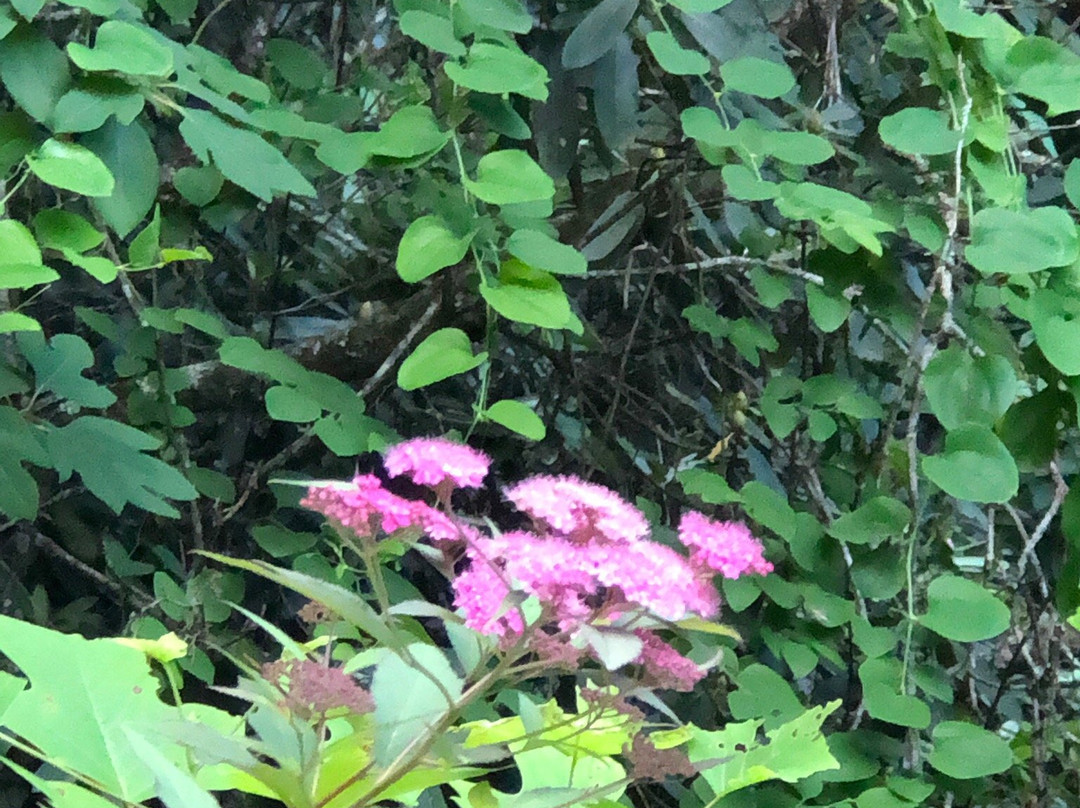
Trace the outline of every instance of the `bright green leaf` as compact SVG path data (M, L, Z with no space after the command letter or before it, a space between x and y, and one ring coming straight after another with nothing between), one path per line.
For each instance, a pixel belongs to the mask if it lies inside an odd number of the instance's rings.
M117 20L108 20L96 28L95 43L92 49L76 42L69 43L67 47L69 57L78 67L91 72L113 71L136 76L167 77L173 73L173 52L163 45L145 28Z
M444 328L433 333L423 340L402 364L398 372L397 380L398 386L405 390L413 390L474 369L487 359L487 353L474 355L469 338L462 330L454 328Z
M943 452L922 458L922 468L926 476L948 494L958 499L982 503L1003 503L1009 501L1017 492L1019 484L1018 470L1015 461L999 438L984 425L967 424L947 433Z
M399 244L395 266L400 277L407 282L415 283L425 279L442 269L459 263L467 252L473 236L458 237L439 216L428 215L414 220L405 231Z
M543 440L546 434L546 428L543 422L530 407L521 402L513 400L500 400L491 405L485 412L485 417L531 440L537 441Z
M508 319L541 327L555 329L568 327L572 314L567 296L556 278L548 273L533 268L513 259L504 263L500 272L498 286L483 285L480 289L481 295L494 310Z
M975 582L953 575L941 575L933 580L927 590L927 612L919 617L920 623L941 636L960 642L974 642L991 639L1008 629L1010 622L1010 609L991 593Z
M1080 242L1077 237L1076 226L1067 212L1060 208L1051 206L1033 209L1011 210L1000 208L988 208L981 210L974 216L971 226L971 241L965 252L967 260L977 269L984 273L1023 274L1070 264L1080 255Z
M507 243L507 250L515 257L532 267L555 274L572 275L584 275L587 270L587 261L579 251L537 230L523 229L514 231Z
M947 429L953 429L966 422L975 422L990 426L1002 416L1016 398L1019 390L1015 371L1007 359L998 355L973 356L962 346L955 344L937 353L927 366L924 375L924 386L932 411Z
M953 154L961 141L961 133L951 128L949 116L945 112L919 107L911 107L883 118L879 124L878 133L884 143L896 150L908 154L927 155Z
M779 98L795 87L796 81L790 69L786 64L754 57L746 57L729 60L723 63L719 69L726 88L763 98Z
M115 185L114 177L106 165L92 151L81 145L49 138L26 158L29 169L43 181L58 188L93 197L106 197L113 193Z
M934 728L933 735L934 746L927 759L929 764L947 776L959 779L971 779L987 777L1006 771L1013 765L1014 757L1008 743L995 733L967 722L943 721Z
M424 10L410 9L402 14L399 21L399 27L404 34L419 42L432 50L457 58L465 56L467 47L455 36L453 24L447 17L437 15Z
M697 51L684 48L680 45L673 35L667 31L651 31L647 37L647 44L657 62L664 71L674 75L704 75L710 71L710 63L707 57Z

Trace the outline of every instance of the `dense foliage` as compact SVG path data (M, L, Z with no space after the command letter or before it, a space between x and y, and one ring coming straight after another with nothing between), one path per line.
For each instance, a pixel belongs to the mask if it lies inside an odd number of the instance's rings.
M1077 636L1080 619L1080 496L1073 491L1080 406L1080 140L1080 20L1068 3L802 0L399 0L391 5L354 0L11 0L0 4L0 146L4 215L0 222L0 578L0 702L5 804L210 806L447 805L913 806L1068 806L1080 791ZM721 622L666 620L640 599L628 608L708 676L683 694L648 679L634 623L573 624L575 666L537 665L552 648L500 646L486 623L461 623L461 559L430 542L431 523L408 524L376 545L300 506L307 482L365 476L412 502L424 492L389 478L379 454L408 437L452 434L494 458L484 487L437 498L445 517L486 534L528 526L504 489L534 474L571 475L616 489L646 515L657 543L673 546L688 511L748 521L774 571L723 578ZM505 604L534 635L562 636L541 619L543 600L521 580ZM592 608L618 587L610 580L583 601Z

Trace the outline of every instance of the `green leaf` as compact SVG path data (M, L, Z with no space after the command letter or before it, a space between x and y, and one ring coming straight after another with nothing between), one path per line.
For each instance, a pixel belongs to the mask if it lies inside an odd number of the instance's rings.
M1049 37L1032 36L1020 37L1007 53L1005 68L1008 74L1003 83L1011 91L1044 101L1048 105L1047 118L1080 109L1077 93L1080 88L1080 57Z
M949 116L945 112L919 107L911 107L883 118L879 124L878 133L884 143L896 150L907 154L928 155L953 154L961 141L963 134L951 128Z
M406 35L435 51L457 58L465 56L466 48L455 35L453 25L449 19L423 10L409 9L402 14L399 21L400 30Z
M43 181L53 186L88 196L105 197L113 193L115 182L113 176L106 165L91 151L83 146L50 138L26 157L28 168Z
M174 72L172 51L163 45L145 28L117 20L108 20L96 28L95 43L93 49L76 42L69 43L67 48L69 59L79 67L90 72L114 71L130 75L166 78Z
M471 341L464 332L455 328L444 328L433 333L423 340L402 364L397 374L397 384L404 390L414 390L474 369L487 359L486 351L478 355L473 355Z
M14 264L0 264L0 289L9 289L14 288L25 289L39 284L50 283L59 279L59 274L50 268L42 265Z
M762 98L778 98L786 94L795 87L796 81L790 69L785 63L767 60L755 57L745 57L730 60L723 63L720 68L720 73L727 89L742 92Z
M210 793L199 785L194 776L178 767L170 758L157 749L150 738L125 727L125 731L135 756L153 773L155 784L155 795L166 808L220 808L219 803Z
M491 405L485 412L485 417L531 440L538 441L543 440L546 434L546 428L543 422L530 407L521 402L513 400L500 400Z
M0 80L19 107L40 123L49 124L58 102L70 87L71 79L68 58L51 40L45 37L33 26L21 25L0 41Z
M196 10L198 5L198 0L156 0L157 5L165 11L173 24L181 24L185 23L189 20Z
M854 511L842 515L834 521L827 532L839 540L854 544L879 544L882 540L899 536L905 532L911 520L911 511L905 504L894 498L879 495L865 503Z
M675 75L703 75L708 73L710 69L710 63L707 57L696 51L683 48L669 31L652 31L647 36L647 44L654 57L661 68L668 73Z
M446 74L455 84L477 92L497 94L513 93L540 101L546 101L548 97L547 84L549 80L547 70L538 62L518 49L483 41L472 44L464 65L448 61L444 67Z
M502 150L489 153L482 157L477 166L477 177L475 181L465 178L466 188L478 198L491 204L503 205L537 201L550 199L554 194L554 182L526 152L519 150Z
M316 420L322 416L323 411L321 406L307 395L300 389L282 385L269 387L265 394L265 400L267 412L273 420L297 423L308 423Z
M75 471L79 473L84 485L97 497L118 514L129 503L156 514L174 518L180 515L165 499L190 500L197 498L197 491L179 471L145 452L159 447L160 440L125 424L94 416L83 416L60 428L55 428L47 434L48 447L62 482Z
M509 253L531 267L555 274L572 275L585 275L587 270L587 261L580 251L561 243L545 233L529 229L521 229L514 232L507 241L507 249Z
M226 123L213 113L205 110L186 109L180 127L181 135L201 161L208 162L213 158L214 163L225 177L264 201L270 201L275 193L314 196L315 192L308 180L276 149L255 133Z
M128 250L130 269L135 270L146 269L158 265L161 261L160 236L161 229L160 212L160 206L155 211L153 218L131 242Z
M565 328L570 324L572 314L566 293L554 276L512 259L503 263L499 276L499 286L484 285L480 287L481 296L500 315L515 321L552 329Z
M531 15L522 5L521 0L460 0L460 7L478 23L495 28L520 34L527 34L533 29L533 19Z
M710 504L726 504L740 501L740 495L733 489L722 476L702 468L692 468L678 472L676 476L683 487L686 494L697 496L704 502Z
M37 483L32 475L23 467L23 463L30 462L40 466L51 465L49 457L40 441L38 431L14 408L0 406L0 511L13 519L33 519L38 515L39 495Z
M81 253L98 247L106 237L83 217L75 213L58 208L46 208L36 214L32 223L35 234L42 247L57 249L70 249ZM0 246L0 254L8 257L11 253L8 246ZM0 222L0 245L4 243L3 229L6 222Z
M929 708L926 703L914 696L899 693L900 669L899 661L891 658L880 657L866 660L859 666L859 677L862 683L864 704L871 717L900 726L923 729L929 726L931 717Z
M449 228L442 218L431 214L414 220L405 231L399 244L395 266L400 277L407 282L415 283L425 279L442 269L459 263L464 257L472 240L472 234L461 238Z
M760 180L755 175L749 168L740 164L732 163L723 166L722 175L726 189L731 196L737 199L747 201L761 201L771 199L777 195L779 187L776 183Z
M1071 376L1080 375L1080 352L1077 347L1080 336L1080 297L1064 294L1054 289L1045 287L1034 289L1029 301L1028 314L1039 348L1048 361L1064 374Z
M382 126L376 133L365 133L367 137L366 148L373 155L402 160L430 154L438 151L449 142L450 133L440 128L430 107L422 105L400 108Z
M145 104L145 97L125 82L109 78L97 77L92 84L89 80L70 90L57 102L53 118L53 128L55 132L88 132L98 129L113 115L120 124L128 125L139 115Z
M982 503L1005 503L1017 494L1019 483L1018 470L1015 461L999 438L987 427L975 424L966 424L948 433L943 451L936 455L923 457L922 468L927 477L949 495L959 499Z
M669 4L688 14L708 14L726 6L734 0L666 0Z
M816 325L825 333L831 333L837 330L846 322L851 310L851 302L841 294L829 294L821 287L815 284L807 284L806 288L807 306L811 317Z
M186 166L176 171L173 178L173 184L176 189L186 201L199 207L203 207L211 203L219 194L224 182L224 178L219 170L212 166Z
M1000 208L987 208L979 211L972 220L971 241L965 252L966 259L977 269L984 273L1025 274L1053 267L1065 266L1075 261L1080 253L1080 242L1077 237L1076 227L1068 213L1059 207L1049 206L1035 209L1011 210Z
M1008 743L995 733L966 722L944 721L935 726L932 736L934 746L927 759L928 763L943 774L958 779L971 779L987 777L1007 770L1014 764L1014 757Z
M42 261L42 255L37 243L28 228L20 222L12 219L1 219L0 225L0 260L3 264L26 265L40 265Z
M45 4L46 0L11 0L11 5L27 20L31 20L38 14Z
M130 802L140 802L154 796L154 777L136 754L124 729L141 726L150 729L181 718L175 709L158 700L159 681L151 674L145 653L107 639L89 641L77 635L67 635L0 615L0 651L12 661L30 681L30 688L20 692L3 716L5 726L41 750L47 756L101 785L107 792ZM168 755L178 761L185 757L180 747L168 745Z
M211 552L202 552L205 556L220 563L252 572L279 584L323 605L336 615L354 626L388 648L396 648L400 645L383 620L367 602L358 595L336 584L296 571L277 567L262 561L232 558Z
M702 769L701 777L708 783L717 798L758 783L774 779L794 783L816 773L839 768L839 764L830 752L821 728L824 721L839 705L838 700L809 709L800 716L765 732L766 743L762 744L758 739L763 720L727 724L721 731L704 731L692 726L693 734L686 750L692 762L709 762Z
M1070 162L1063 179L1065 195L1072 204L1074 208L1080 208L1080 159L1075 159Z
M960 642L975 642L995 638L1010 627L1010 609L991 593L975 582L953 575L942 575L933 580L927 589L927 612L918 618L921 624L943 637Z
M108 388L82 376L83 371L95 365L93 353L87 343L77 335L61 333L52 338L47 344L40 334L27 334L19 337L18 344L23 354L34 369L37 391L50 391L63 398L67 399L76 410L80 407L103 408L111 406L117 398Z
M937 353L927 366L924 375L924 387L932 411L947 429L953 429L969 421L991 426L1003 415L1016 398L1019 391L1018 381L1013 367L1006 358L999 355L988 355L974 357L962 346L955 344Z
M278 382L301 386L309 381L309 371L298 362L279 350L273 349L265 349L251 337L231 337L223 341L219 351L219 357L224 364L250 372L268 376Z
M761 148L763 152L785 162L795 165L816 165L832 158L836 154L834 149L826 138L806 132L765 130L760 135Z
M407 657L389 653L378 665L372 678L371 691L375 701L375 729L374 758L377 764L385 767L407 749L420 742L448 712L454 709L462 691L463 683L440 650L431 645L413 644L406 647Z
M18 312L9 312L0 312L0 334L13 333L27 331L42 331L41 326L38 321L28 316ZM0 281L0 287L2 287L2 281Z
M291 86L301 90L312 90L321 86L328 72L326 64L315 52L290 39L272 38L266 44L266 56L273 67Z
M790 537L797 530L797 525L795 513L784 496L760 482L752 481L745 484L739 492L746 512L754 520L783 538Z
M567 39L562 52L562 65L569 70L584 67L596 61L610 50L631 21L638 7L637 0L602 0L578 24Z
M306 552L314 547L318 542L320 538L319 534L313 533L295 532L277 524L256 525L252 530L252 537L258 546L275 558L282 558L296 555Z
M98 130L87 135L82 141L105 165L115 179L115 186L111 195L95 198L91 203L109 226L122 238L127 236L145 217L156 202L161 170L154 147L145 129L137 122L126 125L112 118Z

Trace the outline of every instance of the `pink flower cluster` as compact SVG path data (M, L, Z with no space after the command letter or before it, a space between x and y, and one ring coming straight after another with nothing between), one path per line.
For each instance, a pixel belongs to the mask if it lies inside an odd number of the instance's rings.
M649 539L649 523L639 510L608 488L573 477L533 476L507 489L506 497L533 520L533 530L485 536L452 516L447 505L454 487L479 487L491 462L479 451L441 439L418 439L399 444L386 453L386 466L392 476L409 475L414 482L432 488L444 510L388 492L376 476L359 475L350 482L311 486L303 504L365 538L414 527L434 541L462 541L470 565L453 579L455 603L470 628L511 641L526 630L521 603L531 596L540 604L540 629L534 651L555 663L574 659L581 652L574 643L576 633L587 624L603 625L641 615L677 621L691 615L711 618L721 606L712 576L734 578L747 573L767 574L772 568L751 532L741 523L716 522L695 511L683 515L678 538L690 551L689 557ZM644 646L637 660L647 678L662 687L689 690L705 672L649 630L638 630Z

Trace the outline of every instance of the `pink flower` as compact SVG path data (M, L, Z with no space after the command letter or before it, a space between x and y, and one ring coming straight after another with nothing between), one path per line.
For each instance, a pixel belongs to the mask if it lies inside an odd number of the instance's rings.
M673 647L664 642L651 632L638 630L637 635L643 640L643 648L637 660L643 665L646 675L654 681L657 687L685 692L692 691L697 682L704 678L707 672L691 660L677 652Z
M506 491L506 496L513 504L540 524L562 535L578 541L585 541L598 535L608 541L624 543L642 539L650 533L648 523L643 514L608 488L587 482L575 477L534 476L521 482Z
M417 438L398 444L387 451L385 457L385 466L389 474L396 477L407 473L416 484L436 488L451 483L459 487L479 488L488 472L491 461L487 455L468 446L440 438Z
M502 636L519 635L525 630L520 611L506 603L510 592L498 569L482 558L474 557L469 568L457 576L453 583L456 605L463 615L467 626L482 633Z
M604 587L617 588L629 604L635 604L666 620L677 621L692 613L705 617L713 616L719 608L719 598L714 587L694 571L683 556L666 546L650 542L638 542L628 545L615 546L595 543L588 550L590 568Z
M350 482L339 482L312 485L301 504L362 536L372 536L379 530L388 533L416 524L415 503L397 496L383 488L379 479L372 475L359 475Z
M773 571L773 565L764 559L762 546L745 525L737 522L719 522L711 520L699 512L689 511L683 515L679 527L679 540L692 550L691 562L719 573L732 580L748 572L764 575Z

